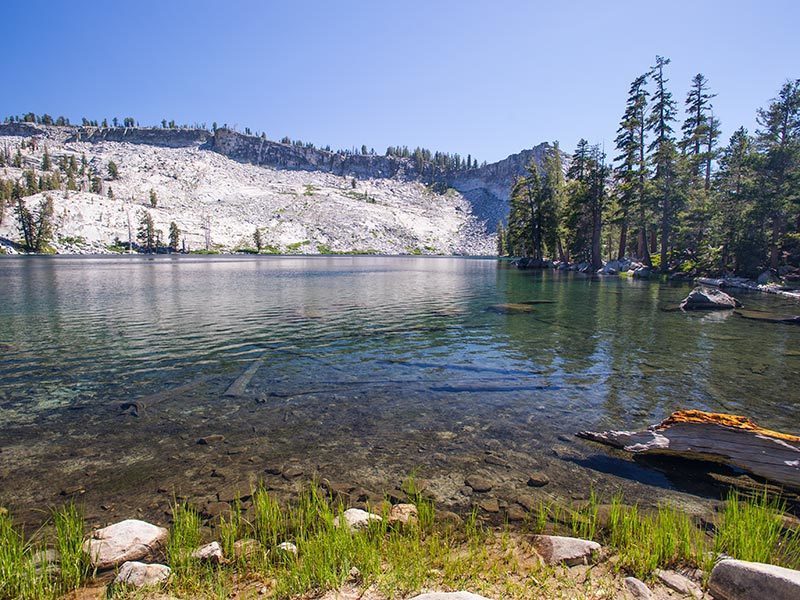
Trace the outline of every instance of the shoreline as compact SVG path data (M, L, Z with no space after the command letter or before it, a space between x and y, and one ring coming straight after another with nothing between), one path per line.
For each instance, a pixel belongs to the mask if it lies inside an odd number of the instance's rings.
M124 560L162 566L150 592L166 590L176 598L212 598L224 580L228 598L409 598L423 592L463 589L494 599L543 597L666 598L703 595L720 560L733 557L800 568L800 520L783 512L785 505L763 494L747 497L731 491L712 516L691 516L667 502L652 510L625 504L623 497L601 498L592 493L587 501L571 506L545 501L528 508L517 522L495 522L476 509L461 515L441 510L408 477L405 497L386 497L379 503L352 503L331 482L305 483L295 500L280 504L264 486L257 486L230 501L226 509L207 519L188 501L172 500L170 514L151 526L137 514L89 528L78 503L53 511L51 519L72 519L72 547L82 551L58 562L57 549L64 557L68 544L52 531L52 522L34 534L25 552L46 569L36 569L38 578L64 571L71 559L83 574L66 587L82 589L73 598L142 598L134 576L121 583L127 569L145 567L122 567ZM88 542L124 525L157 535L144 552L112 560ZM0 509L0 533L5 532L12 516ZM751 547L745 541L767 533L770 537ZM645 586L653 596L636 596L634 591ZM67 591L62 585L57 594L34 596L52 599Z

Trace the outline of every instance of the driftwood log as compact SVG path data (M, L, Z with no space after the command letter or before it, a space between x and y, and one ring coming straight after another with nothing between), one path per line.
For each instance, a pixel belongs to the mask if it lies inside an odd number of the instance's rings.
M746 417L695 410L676 411L661 423L639 432L617 431L598 432L582 431L577 436L637 454L656 454L719 462L729 465L784 486L800 489L800 437L762 428Z

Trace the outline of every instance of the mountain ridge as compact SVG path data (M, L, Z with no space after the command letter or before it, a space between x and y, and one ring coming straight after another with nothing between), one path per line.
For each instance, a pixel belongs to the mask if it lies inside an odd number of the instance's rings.
M246 245L245 227L259 228L265 220L275 225L271 230L285 247L309 240L304 250L312 251L316 247L355 251L368 242L351 230L363 226L362 211L355 204L372 203L368 210L378 211L375 237L398 236L396 243L375 244L378 251L396 253L424 250L433 253L492 253L495 224L507 217L509 193L515 178L523 173L532 159L539 164L550 144L544 143L485 166L454 170L402 156L339 152L274 141L224 128L213 131L191 128L61 126L16 122L0 124L0 135L20 145L24 139L37 139L38 154L28 156L25 167L38 169L36 161L41 159L42 147L49 145L54 157L80 152L91 156L91 171L104 175L108 160L118 161L123 180L106 182L122 198L141 198L151 184L166 201L154 212L172 207L183 220L183 227L195 247L204 236L197 221L185 215L191 208L192 195L203 196L194 212L209 211L222 219L243 221L227 229L220 244L230 248ZM317 195L330 200L330 210L338 204L342 221L351 228L345 232L335 223L336 213L327 216L323 226L316 222L304 200L305 214L295 211L294 234L289 235L286 221L276 225L281 213L292 207L285 201ZM236 218L211 206L211 202L232 202ZM65 226L71 237L88 229L85 222L78 227ZM234 170L241 179L238 193L230 191L238 184L228 179ZM85 196L89 205L109 203L103 198ZM235 168L212 158L217 155L243 166ZM131 234L121 237L118 222L108 232L123 240ZM226 180L219 191L209 180ZM253 205L249 212L239 205L246 200ZM107 206L103 214L124 210ZM208 172L192 166L207 164ZM170 214L161 216L166 228ZM316 205L319 212L329 209L325 205ZM137 152L136 145L150 148ZM84 222L92 217L85 210ZM88 195L85 184L79 191ZM203 178L201 187L193 182ZM139 155L150 157L143 163ZM433 214L446 208L444 215Z

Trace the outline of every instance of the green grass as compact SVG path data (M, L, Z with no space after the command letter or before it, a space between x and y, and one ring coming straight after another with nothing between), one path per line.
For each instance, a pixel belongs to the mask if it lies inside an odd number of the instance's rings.
M800 568L800 531L782 533L782 516L786 510L785 502L769 497L765 491L751 496L744 496L734 490L728 494L716 532L714 547L717 552L722 552L742 560L772 563L796 569Z
M515 598L592 596L592 577L580 582L531 558L529 536L512 530L487 526L476 508L458 525L437 520L435 506L411 475L400 487L417 507L418 521L402 527L388 525L388 502L369 508L385 517L364 530L354 531L333 524L346 508L341 502L329 500L319 486L312 482L291 505L282 505L262 485L255 488L246 511L238 501L216 521L213 536L220 542L225 556L232 560L235 541L247 538L257 540L264 551L220 565L205 564L192 557L193 550L209 540L197 511L185 503L174 503L166 559L174 574L167 591L179 597L227 598L249 586L256 590L266 586L268 598L301 598L335 589L352 579L363 588L372 586L388 597L405 597L426 589L469 589L493 597ZM618 494L606 508L592 491L587 502L577 509L542 500L526 521L529 530L591 538L611 549L615 571L649 580L658 568L699 567L708 575L717 552L743 559L800 568L800 533L783 529L784 504L765 493L743 496L733 491L713 523L702 523L668 504L651 510L625 504ZM15 598L52 600L82 584L91 572L81 549L85 528L81 511L72 503L52 513L52 521L27 540L5 512L0 512L0 600ZM46 547L57 548L61 557L60 571L37 566L37 554ZM292 542L298 547L298 556L276 549L281 542ZM137 598L135 591L116 589L111 592L115 598Z
M173 521L170 531L167 548L167 558L169 564L176 576L181 577L192 573L195 563L190 554L201 545L201 520L199 514L192 508L185 504L179 503L174 503L172 509Z
M55 545L58 552L60 565L59 574L61 589L70 590L79 587L86 579L90 572L90 566L87 555L83 551L82 547L85 534L85 524L83 511L71 502L53 513L53 522L55 530Z

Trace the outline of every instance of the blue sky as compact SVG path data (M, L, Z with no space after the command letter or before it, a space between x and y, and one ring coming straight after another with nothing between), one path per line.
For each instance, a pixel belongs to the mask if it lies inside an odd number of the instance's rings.
M369 146L382 153L388 145L420 145L492 161L544 140L558 140L570 151L581 136L604 145L610 152L630 81L652 64L657 53L671 58L671 89L682 103L692 74L703 71L718 94L714 106L727 137L739 125L755 128L755 110L772 98L785 79L800 77L800 2L794 0L661 2L507 1L243 1L70 1L8 0L0 12L0 68L4 83L0 98L0 117L30 111L63 114L72 119L135 116L142 124L168 119L190 123L215 121L266 132L270 138L291 137L335 147Z

